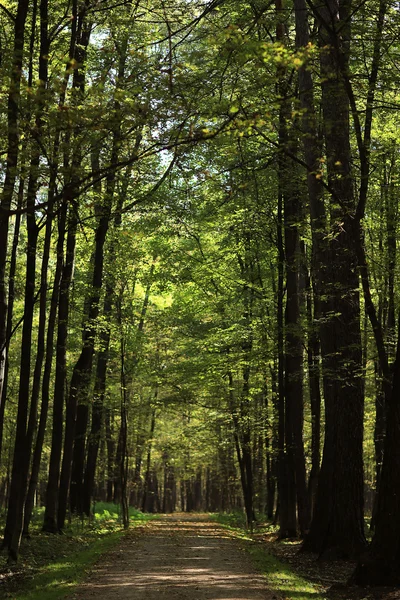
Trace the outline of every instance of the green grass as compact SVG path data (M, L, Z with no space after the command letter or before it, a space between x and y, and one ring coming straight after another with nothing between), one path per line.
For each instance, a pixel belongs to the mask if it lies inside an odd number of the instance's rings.
M19 561L12 576L7 577L8 583L2 584L2 591L9 600L59 600L69 597L101 555L106 553L116 545L125 533L122 527L119 507L113 504L97 503L94 507L94 513L90 519L73 519L63 535L44 534L40 530L43 519L40 508L35 513L31 530L31 539L23 541ZM151 519L153 515L146 515L130 508L131 526L140 525ZM7 558L2 555L3 567Z
M251 536L244 528L244 518L240 519L240 516L237 512L232 514L223 514L211 515L212 520L216 521L231 532L233 536L240 539L245 543L245 547L251 556L254 564L259 571L264 574L271 588L277 592L281 598L292 600L326 600L326 596L322 593L320 588L300 576L293 571L290 566L281 561L268 551L265 543L255 540ZM273 531L273 525L266 528Z
M322 594L320 588L309 582L292 571L289 566L279 560L265 549L260 543L253 543L253 545L249 545L248 549L258 570L264 574L272 588L280 593L284 598L300 600L326 600L326 596Z
M229 529L245 529L246 523L246 519L243 511L234 511L236 512L224 513L218 513L210 515L211 520L215 521Z
M21 591L16 593L10 593L7 597L17 600L59 600L70 595L78 584L84 577L88 571L95 563L101 555L105 553L115 546L122 536L124 532L122 530L108 534L106 534L91 542L87 548L76 552L58 561L52 562L41 568L37 574L23 584Z

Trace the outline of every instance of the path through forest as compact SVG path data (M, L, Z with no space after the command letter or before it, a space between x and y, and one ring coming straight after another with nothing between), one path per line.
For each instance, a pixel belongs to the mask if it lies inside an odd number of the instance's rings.
M169 600L272 600L278 597L268 589L265 578L254 569L248 556L238 540L205 516L199 515L190 516L182 514L162 517L138 529L132 529L124 538L118 547L99 561L89 579L75 591L73 598L77 600L105 599L110 600L158 600L162 598Z

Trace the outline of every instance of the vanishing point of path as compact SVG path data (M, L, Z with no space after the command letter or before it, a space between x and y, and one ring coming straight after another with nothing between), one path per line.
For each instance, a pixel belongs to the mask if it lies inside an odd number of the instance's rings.
M278 597L266 587L266 579L255 570L245 550L240 548L240 541L234 538L225 530L201 515L181 515L168 516L152 521L143 527L132 529L124 538L119 546L99 561L89 579L75 591L73 598L77 600L272 600Z

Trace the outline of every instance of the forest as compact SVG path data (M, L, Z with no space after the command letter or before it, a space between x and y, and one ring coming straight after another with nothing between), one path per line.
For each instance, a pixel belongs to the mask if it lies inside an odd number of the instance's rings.
M400 584L400 289L397 241L399 231L400 139L398 133L400 101L400 11L394 0L152 0L4 0L0 4L0 502L4 528L2 547L10 561L16 561L37 507L43 507L42 531L58 535L72 516L89 517L97 501L119 504L125 528L129 526L129 506L147 513L244 511L250 532L261 514L278 525L280 539L301 538L303 550L327 559L354 559L353 583L372 586Z

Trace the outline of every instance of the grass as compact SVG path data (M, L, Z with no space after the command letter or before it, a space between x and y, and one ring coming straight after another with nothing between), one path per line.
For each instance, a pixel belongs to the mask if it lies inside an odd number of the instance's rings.
M240 539L245 543L245 547L251 556L254 564L259 571L265 575L272 589L276 591L280 597L286 600L326 600L327 597L321 592L321 588L301 577L290 568L290 566L281 561L268 551L265 543L255 540L245 529L245 520L243 514L239 513L221 514L211 515L212 520L216 521L231 532L233 536ZM268 525L262 528L263 531L274 532L274 526Z
M23 583L19 592L10 592L8 597L17 600L59 600L70 595L78 584L84 577L89 569L93 566L99 557L116 545L123 535L123 531L118 531L101 537L95 540L85 549L81 549L58 561L52 562L40 568L39 570L30 580Z
M2 555L0 565L0 581L2 597L14 600L60 600L73 594L74 589L85 576L101 555L106 553L118 543L125 533L122 526L118 505L102 503L96 503L91 519L73 519L63 535L53 535L40 532L43 514L41 509L36 510L32 524L31 539L23 541L19 563L11 570L6 565L6 557ZM153 517L130 508L131 526L141 525Z
M285 599L302 600L326 600L326 596L322 594L320 588L309 582L291 570L289 566L279 560L266 550L260 542L256 544L249 545L248 549L253 559L255 566L267 577L268 581L272 588L280 593Z

